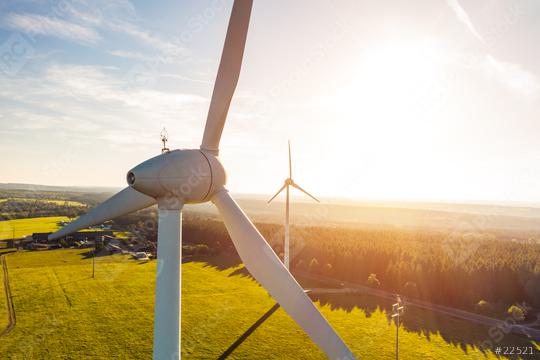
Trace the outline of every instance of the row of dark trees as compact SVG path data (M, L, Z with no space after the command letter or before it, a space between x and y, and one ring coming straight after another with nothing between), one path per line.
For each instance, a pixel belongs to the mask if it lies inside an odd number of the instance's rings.
M74 206L67 202L59 203L36 199L9 199L0 203L0 221L5 220L25 218L45 217L50 216L67 216L71 218L78 216L86 211L86 207L82 206Z
M0 204L0 221L5 220L36 217L59 216L67 216L71 218L77 217L87 211L87 206L91 206L95 205L108 196L108 194L102 194L78 192L63 192L23 190L0 190L0 199L4 199ZM74 205L69 202L78 202L87 205L86 206Z
M453 231L441 231L387 228L349 228L315 226L311 227L292 227L291 235L293 245L291 267L293 271L300 270L332 277L339 280L359 283L445 305L474 310L480 300L506 308L511 304L524 302L534 306L540 307L540 243L534 239L508 240L508 231L500 234L495 230L487 230L482 234L461 233ZM187 245L205 244L212 254L223 252L237 254L223 223L218 219L204 215L187 214L183 224L183 242ZM121 225L146 236L155 242L157 229L155 210L148 210L119 219ZM261 223L256 225L278 254L282 255L282 225Z
M450 306L473 310L480 300L506 307L512 304L525 302L536 307L540 307L540 244L535 241L512 241L499 239L495 230L489 231L489 236L475 236L447 231L407 230L399 229L359 229L317 226L313 227L293 227L291 237L295 245L292 250L292 270L308 271L341 280L376 286L384 290ZM222 221L189 217L184 222L184 242L206 244L210 249L236 253ZM282 254L282 226L269 224L256 224L260 231L267 238L278 254Z

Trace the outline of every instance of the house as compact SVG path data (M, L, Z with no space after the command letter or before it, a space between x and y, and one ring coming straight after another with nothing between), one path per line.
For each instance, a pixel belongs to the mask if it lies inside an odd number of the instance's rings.
M93 243L101 241L104 236L109 237L113 237L113 232L109 230L104 231L98 230L92 231L84 231L76 232L59 239L49 242L47 237L52 233L33 233L31 237L33 243L59 243L63 240L69 245L75 245L76 242L80 243L85 242L91 242L93 247Z

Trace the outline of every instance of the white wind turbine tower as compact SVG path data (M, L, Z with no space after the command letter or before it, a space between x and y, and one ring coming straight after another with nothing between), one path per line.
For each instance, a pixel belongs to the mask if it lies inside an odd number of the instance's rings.
M228 111L239 77L253 0L234 0L229 24L200 149L179 149L165 152L141 163L127 173L127 181L129 186L55 233L48 236L50 240L57 239L84 228L157 204L159 209L158 232L158 266L156 279L153 357L160 360L181 357L181 341L181 211L184 205L212 201L218 209L230 236L243 262L252 275L326 354L330 359L354 359L353 355L341 339L314 305L265 240L234 200L225 187L226 173L218 156L220 139Z
M292 178L292 165L291 152L290 141L288 142L289 160L289 177L285 179L284 184L272 198L267 202L270 203L274 199L284 190L286 191L285 219L284 236L284 264L287 269L291 268L290 267L290 231L289 227L290 219L290 208L289 191L289 187L291 186L299 190L318 202L320 202L318 199L306 191L297 184L296 184Z

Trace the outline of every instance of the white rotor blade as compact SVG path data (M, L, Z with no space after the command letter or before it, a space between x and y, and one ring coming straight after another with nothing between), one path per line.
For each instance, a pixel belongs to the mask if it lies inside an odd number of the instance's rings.
M273 197L268 200L268 204L269 203L275 198L286 188L287 184L284 184Z
M104 202L70 223L49 236L49 240L54 240L90 226L95 225L138 210L143 209L156 203L155 199L139 192L130 187L127 187Z
M230 18L220 64L217 75L210 105L202 142L201 149L213 152L216 154L219 150L219 143L229 108L239 77L245 45L253 0L235 0L233 6Z
M288 142L289 159L289 178L292 179L292 165L291 152L290 139Z
M244 264L253 276L326 354L332 360L338 359L345 360L355 359L353 355L342 340L318 310L299 284L281 262L276 254L225 189L223 189L214 195L212 199L222 216L226 227L237 250Z
M320 202L320 200L316 198L316 197L312 195L295 183L294 182L290 184L292 186L299 190L313 199L318 202Z

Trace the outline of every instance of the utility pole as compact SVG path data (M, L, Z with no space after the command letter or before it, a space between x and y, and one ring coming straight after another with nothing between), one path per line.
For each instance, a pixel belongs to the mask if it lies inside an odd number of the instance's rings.
M399 295L396 295L397 303L393 304L392 307L392 318L395 318L396 322L396 360L399 360L399 334L400 316L404 311L404 307L402 303L401 299Z
M15 228L16 227L12 226L12 241L13 247L16 247L17 251L19 250L18 247L18 245L16 245L15 240Z
M94 245L92 261L92 278L95 278L95 261L96 247L97 237L94 241Z

